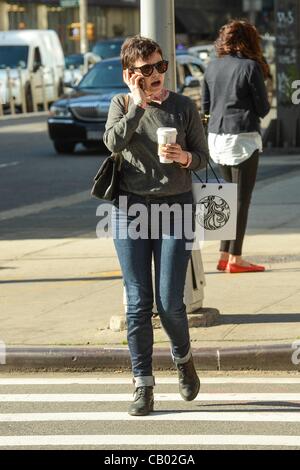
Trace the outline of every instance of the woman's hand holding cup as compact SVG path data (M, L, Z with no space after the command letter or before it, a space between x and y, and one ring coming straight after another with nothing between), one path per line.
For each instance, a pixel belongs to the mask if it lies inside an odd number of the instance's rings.
M176 143L170 143L166 144L162 144L160 148L161 148L161 155L165 158L170 159L170 161L173 161L179 163L183 165L187 164L188 159L188 155L186 151L181 148L180 144Z

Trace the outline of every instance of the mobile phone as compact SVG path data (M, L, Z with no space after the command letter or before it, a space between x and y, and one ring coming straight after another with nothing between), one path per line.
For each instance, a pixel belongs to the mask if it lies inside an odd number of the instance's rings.
M145 81L146 80L142 79L139 81L139 85L142 90L145 90Z

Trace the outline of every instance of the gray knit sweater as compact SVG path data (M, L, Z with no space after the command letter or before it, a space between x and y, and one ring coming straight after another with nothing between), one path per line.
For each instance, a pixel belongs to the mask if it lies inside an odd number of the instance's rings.
M157 152L157 137L156 132L158 127L174 127L178 130L177 141L183 149L192 153L192 163L189 169L197 170L204 167L209 156L208 147L201 120L194 102L187 97L170 91L169 97L161 104L153 102L145 109L135 105L132 99L129 100L128 113L124 115L124 95L120 94L115 96L111 102L103 140L110 151L114 153L121 153L124 157L121 169L121 181L120 186L122 190L145 196L149 195L166 196L180 194L191 190L192 182L191 171L180 167L179 163L161 164Z

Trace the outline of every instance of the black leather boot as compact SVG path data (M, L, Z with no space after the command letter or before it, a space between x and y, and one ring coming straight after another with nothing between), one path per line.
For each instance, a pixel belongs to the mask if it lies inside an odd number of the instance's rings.
M192 356L186 363L182 364L175 363L178 371L179 383L179 390L180 394L184 400L188 401L192 401L197 397L200 387L200 381L196 372Z
M153 386L141 386L137 387L134 393L134 400L129 407L128 413L133 416L144 416L149 414L153 409L154 405Z

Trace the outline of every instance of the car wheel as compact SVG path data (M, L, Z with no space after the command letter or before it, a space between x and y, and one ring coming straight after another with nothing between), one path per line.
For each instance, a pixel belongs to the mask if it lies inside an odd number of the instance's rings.
M57 153L60 154L64 154L73 153L76 145L77 144L72 142L70 143L68 142L54 141L54 147Z

